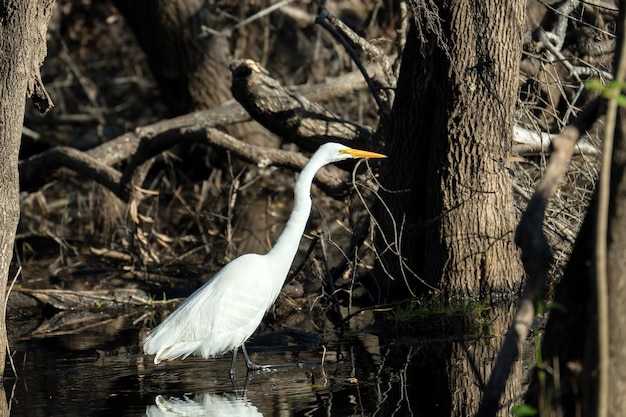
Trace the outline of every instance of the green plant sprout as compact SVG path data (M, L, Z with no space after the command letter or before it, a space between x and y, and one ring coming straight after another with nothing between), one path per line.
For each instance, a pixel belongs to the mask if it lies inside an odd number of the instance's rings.
M527 404L521 404L512 408L510 412L513 416L520 417L526 417L535 416L538 414L538 410L535 408Z
M396 326L411 329L416 326L420 327L425 325L431 328L445 333L461 325L465 332L479 334L484 326L488 324L488 320L483 316L489 308L487 300L474 301L469 303L464 301L452 302L447 302L440 297L434 297L421 300L413 300L408 303L388 309L384 311L386 319L394 322Z
M546 366L543 360L541 344L542 341L540 332L535 332L535 348L536 360L534 365L537 369L537 376L540 387L539 407L542 411L541 415L548 415L548 405L555 394L552 390L548 390L546 375L547 373ZM513 416L520 417L527 417L539 415L539 410L528 404L520 404L511 408L510 412ZM543 299L537 300L537 316L542 315L546 309L551 310L557 310L561 312L567 312L567 310L561 303L550 302L546 303Z
M584 82L584 84L587 89L595 91L599 93L603 97L610 100L614 99L620 107L626 107L626 95L621 94L622 90L626 88L626 82L617 80L613 80L605 85L603 81L599 79L592 79Z

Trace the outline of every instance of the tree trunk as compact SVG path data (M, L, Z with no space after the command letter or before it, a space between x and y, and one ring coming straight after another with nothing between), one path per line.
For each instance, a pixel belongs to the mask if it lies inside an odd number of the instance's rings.
M214 107L229 98L230 73L228 68L231 58L228 42L226 36L215 36L210 34L207 29L220 30L208 4L205 0L114 0L115 4L133 30L139 43L146 54L150 68L166 103L174 115L185 114L192 111Z
M521 49L525 2L518 0L506 4L493 0L481 2L450 2L436 6L430 2L411 2L414 14L414 22L404 53L395 102L388 129L388 151L390 162L382 176L387 193L384 198L391 213L379 213L385 237L379 240L379 250L384 250L383 265L395 279L387 295L404 297L407 286L416 293L432 287L443 291L447 297L503 296L518 290L522 275L521 263L512 238L516 220L513 207L512 180L505 167L505 159L510 155L518 83L517 78ZM420 278L410 276L410 269Z
M178 115L214 107L232 98L230 87L231 76L229 68L232 58L229 34L223 33L216 33L224 30L232 21L227 19L218 6L204 0L113 0L135 34L139 43L146 55L150 69L158 84L162 97L172 113ZM264 146L277 147L278 140L260 129L256 123L240 123L225 127L226 132L249 143Z
M39 68L45 56L47 23L51 12L53 1L39 1L5 0L0 2L0 91L0 199L1 203L0 208L0 306L5 306L7 280L13 253L14 240L20 212L19 193L18 158L24 113L26 95L32 95L41 111L46 111L52 105L41 83ZM3 314L0 324L0 376L4 373L7 344L6 333L6 325Z
M9 416L9 409L7 401L6 394L4 387L1 383L0 385L0 416Z
M230 91L231 77L229 68L232 58L229 34L216 34L232 23L217 3L200 0L113 0L133 31L147 58L151 71L157 82L163 99L173 114L179 115L214 107L233 98ZM228 239L228 257L247 252L266 252L265 242L266 226L275 223L276 219L268 215L262 198L241 213L236 207L236 223L238 227ZM250 144L276 148L279 144L279 140L252 121L227 126L222 130ZM197 147L192 147L183 158L188 174L194 167L205 177L205 151L198 152ZM212 161L215 165L224 167L227 157L222 154L214 155L209 152ZM242 169L235 159L233 172L238 173Z

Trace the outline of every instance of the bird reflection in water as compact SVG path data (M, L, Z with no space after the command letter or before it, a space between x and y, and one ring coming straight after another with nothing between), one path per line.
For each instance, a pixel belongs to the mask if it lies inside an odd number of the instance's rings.
M146 416L151 417L198 416L218 416L241 417L263 417L256 407L245 398L205 393L196 395L192 398L185 396L181 398L177 397L167 397L158 395L155 400L155 405L146 407Z

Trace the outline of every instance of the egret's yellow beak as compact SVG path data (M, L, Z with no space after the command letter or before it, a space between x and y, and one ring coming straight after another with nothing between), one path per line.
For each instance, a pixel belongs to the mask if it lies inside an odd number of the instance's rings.
M348 154L355 158L387 158L387 156L385 155L369 151L355 149L347 148L349 149L344 149L339 152L341 153Z

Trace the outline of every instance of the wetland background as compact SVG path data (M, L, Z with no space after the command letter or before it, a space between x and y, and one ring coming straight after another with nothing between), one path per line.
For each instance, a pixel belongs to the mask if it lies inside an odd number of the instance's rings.
M234 387L227 373L231 355L209 361L189 359L156 366L140 352L139 343L156 324L222 266L241 253L267 251L290 213L295 164L273 167L252 156L239 160L234 153L195 142L164 151L141 169L141 186L131 189L129 203L84 175L60 168L24 187L7 312L11 358L4 386L11 415L170 415L165 410L191 413L205 408L208 415L473 415L515 308L516 294L497 304L476 300L453 303L434 297L410 297L387 303L375 289L389 277L376 268L377 256L370 209L377 200L379 165L360 166L356 185L337 190L324 183L313 189L314 209L285 290L248 346L261 363L293 363L301 365L251 376L245 400L241 398L246 379L241 367ZM330 111L371 131L379 125L380 110L346 49L314 23L318 3L287 1L281 9L239 26L244 19L268 8L271 2L202 1L212 13L187 14L182 6L175 13L211 54L188 55L162 39L172 40L174 29L147 24L154 15L149 1L57 1L48 31L48 56L42 68L42 80L57 106L45 116L27 107L20 159L26 160L55 147L66 146L80 150L101 149L100 158L114 158L125 135L151 136L180 125L186 114L218 108L212 125L255 146L307 152L313 149L289 143L242 115L230 92L230 63L234 58L255 59L284 85L318 97ZM567 174L567 184L549 210L546 232L557 254L549 286L551 292L568 258L597 177L597 141L601 127L589 135ZM332 13L387 54L395 74L408 29L400 2L354 1L328 2ZM526 48L522 67L523 85L520 97L522 119L540 120L538 130L554 133L565 124L577 100L556 102L545 73L557 77L551 70L538 70L533 53ZM519 143L513 163L506 168L515 178L515 208L520 214L545 170L547 144ZM510 407L524 403L522 386L535 362L532 334L522 360L515 362L498 414L507 415ZM527 25L552 27L550 6L530 1ZM586 9L583 20L607 31L598 17ZM121 169L133 163L128 153L116 163ZM571 99L579 87L567 84L564 96ZM603 54L594 65L603 71L609 60ZM193 72L205 60L210 62L205 71ZM603 11L614 17L617 8Z

